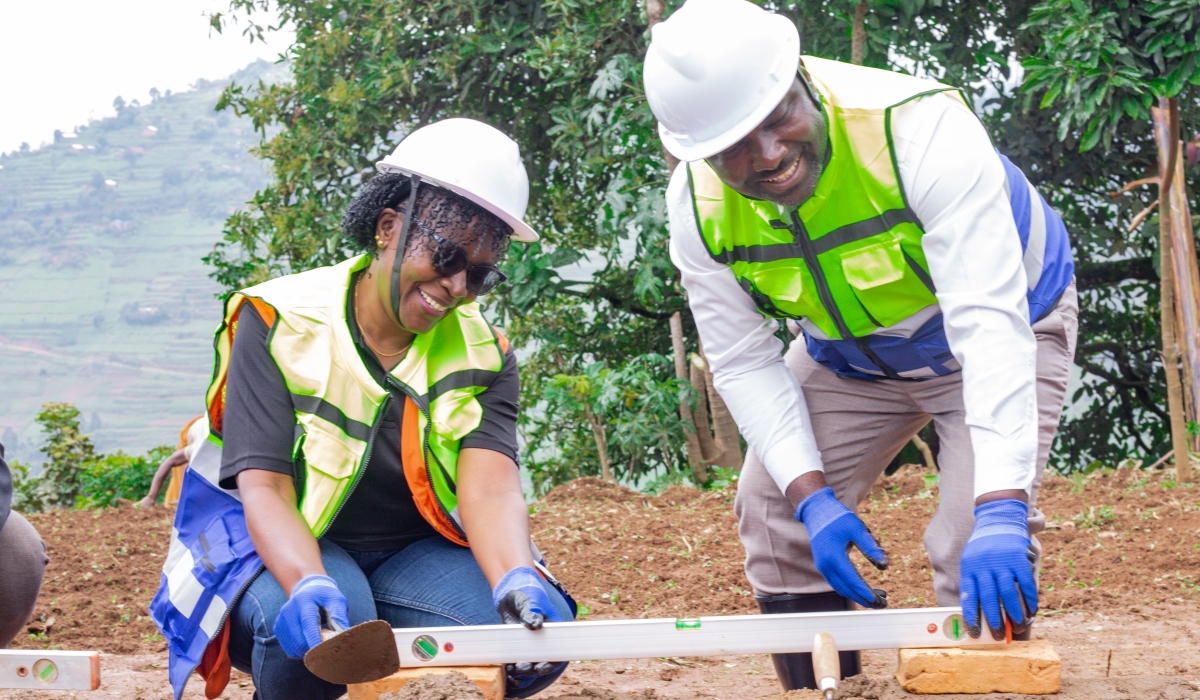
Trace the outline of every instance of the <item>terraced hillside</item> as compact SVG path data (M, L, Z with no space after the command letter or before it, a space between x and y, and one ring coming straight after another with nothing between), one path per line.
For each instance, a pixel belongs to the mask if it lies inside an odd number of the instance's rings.
M174 442L184 421L202 410L202 395L211 372L211 334L221 312L203 257L220 238L224 219L266 181L262 166L247 150L257 140L249 122L213 108L226 82L199 81L190 92L158 96L148 105L126 104L115 117L96 121L41 148L0 156L0 442L17 458L40 463L40 436L33 419L43 401L76 402L84 417L83 426L101 449L141 452L154 445ZM260 61L231 77L242 84L285 78L287 69Z

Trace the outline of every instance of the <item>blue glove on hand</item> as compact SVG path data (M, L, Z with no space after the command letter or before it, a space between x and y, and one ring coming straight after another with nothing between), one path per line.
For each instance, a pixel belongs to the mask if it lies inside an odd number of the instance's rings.
M869 587L852 564L848 556L851 545L856 545L866 558L878 569L887 569L887 555L879 546L863 522L849 509L837 500L832 489L827 486L807 497L797 508L795 516L808 530L811 549L817 569L837 593L868 608L884 608L888 605L886 591Z
M981 633L980 608L995 640L1006 638L1001 602L1015 632L1024 632L1038 608L1038 591L1033 569L1034 557L1027 525L1028 506L1017 499L1002 499L978 505L975 509L975 527L961 557L960 595L963 615L971 638L978 638Z
M493 592L493 600L496 608L505 624L522 624L530 630L541 629L544 620L555 622L563 621L551 602L549 597L542 585L542 580L534 568L525 566L512 569L498 582Z
M295 585L288 600L280 609L273 630L287 656L296 659L302 658L307 651L321 642L321 623L320 608L324 609L329 617L344 629L349 628L347 601L332 578L324 575L311 575L305 577Z
M542 579L533 567L516 567L508 572L498 583L493 592L494 603L505 624L522 624L531 631L541 629L545 620L556 622L564 621L555 608L542 584ZM506 697L522 698L536 693L550 685L567 667L567 662L526 662L506 665Z

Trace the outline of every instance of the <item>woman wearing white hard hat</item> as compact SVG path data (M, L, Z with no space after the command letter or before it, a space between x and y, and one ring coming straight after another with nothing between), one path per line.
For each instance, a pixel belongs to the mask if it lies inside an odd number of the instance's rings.
M218 373L209 394L209 419L222 446L216 485L240 493L241 507L212 505L211 493L190 499L186 485L176 524L182 547L210 561L195 577L215 600L230 600L226 632L203 629L209 653L197 664L211 687L224 643L232 665L253 675L257 698L335 698L346 691L309 673L301 658L321 640L322 611L343 628L378 618L400 627L520 623L531 629L574 618L574 604L545 570L532 544L517 464L518 369L506 338L482 318L476 299L506 279L498 267L511 240L536 241L537 234L523 221L529 185L516 143L491 127L468 119L450 119L416 130L383 160L344 213L343 230L348 242L369 252L336 265L278 278L232 295L217 339ZM567 664L550 662L509 667L508 695L524 698L552 684ZM156 616L164 630L185 630L170 640L172 649L201 648L187 635L175 587L169 579L156 599ZM172 678L187 677L187 652L172 657ZM211 520L222 525L215 545Z

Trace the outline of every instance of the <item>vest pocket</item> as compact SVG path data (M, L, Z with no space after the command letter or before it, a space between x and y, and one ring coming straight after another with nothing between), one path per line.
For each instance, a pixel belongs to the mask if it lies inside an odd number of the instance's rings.
M900 322L921 308L936 303L936 299L911 265L898 239L891 239L840 254L842 271L856 298L873 320L884 327Z
M230 547L230 536L222 518L217 518L201 531L189 548L194 561L191 573L205 589L213 588L222 581L236 559Z

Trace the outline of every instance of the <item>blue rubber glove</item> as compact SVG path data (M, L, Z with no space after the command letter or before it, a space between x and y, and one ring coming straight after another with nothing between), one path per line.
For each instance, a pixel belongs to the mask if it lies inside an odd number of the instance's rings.
M817 569L837 593L869 608L884 608L888 605L886 591L869 588L848 557L851 545L855 545L877 569L886 569L888 564L886 554L879 546L863 522L848 508L836 499L832 488L826 487L807 497L797 508L795 516L808 530L811 549Z
M994 639L1005 639L1005 627L1001 604L1016 633L1023 632L1038 609L1038 591L1033 569L1034 557L1027 525L1028 505L1016 499L1001 499L976 506L974 530L961 556L960 597L968 633L973 639L981 635L981 608Z
M511 569L496 585L493 592L493 600L496 608L505 624L522 624L531 631L541 629L544 620L555 622L563 621L551 602L549 597L542 585L542 580L534 568L523 566Z
M505 624L523 624L528 630L541 630L544 621L559 622L565 621L555 608L542 584L542 579L533 567L516 567L508 572L497 584L493 592L493 598L496 608ZM527 697L549 686L567 667L567 662L527 662L506 665L506 697Z
M273 630L287 656L301 660L307 651L322 641L320 631L321 625L320 608L324 609L329 617L345 629L349 628L347 601L332 578L324 575L311 575L305 577L295 585L288 600L280 609Z

